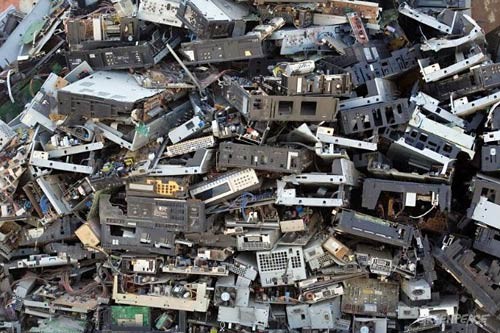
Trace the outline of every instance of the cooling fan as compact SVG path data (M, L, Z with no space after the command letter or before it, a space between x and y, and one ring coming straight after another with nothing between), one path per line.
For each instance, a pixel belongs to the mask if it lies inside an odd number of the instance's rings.
M216 286L215 288L214 303L215 306L226 306L233 307L235 306L236 296L236 288L228 286Z
M376 333L376 325L375 323L371 321L366 321L368 322L354 322L354 328L353 332L356 333Z

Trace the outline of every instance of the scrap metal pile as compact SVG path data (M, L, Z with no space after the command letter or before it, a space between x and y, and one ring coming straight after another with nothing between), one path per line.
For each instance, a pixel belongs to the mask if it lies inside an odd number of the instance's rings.
M364 1L236 0L38 0L26 15L11 7L0 15L0 230L0 332L192 332L333 332L378 333L402 332L455 333L500 332L500 93L500 65L488 51L483 29L467 13L465 0Z

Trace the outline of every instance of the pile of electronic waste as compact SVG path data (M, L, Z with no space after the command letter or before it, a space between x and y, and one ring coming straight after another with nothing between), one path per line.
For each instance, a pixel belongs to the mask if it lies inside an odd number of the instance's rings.
M250 332L457 333L500 332L500 141L500 65L489 50L484 31L468 13L465 0L362 1L344 0L305 1L301 0L38 0L26 14L11 6L0 15L0 249L0 332L172 332Z

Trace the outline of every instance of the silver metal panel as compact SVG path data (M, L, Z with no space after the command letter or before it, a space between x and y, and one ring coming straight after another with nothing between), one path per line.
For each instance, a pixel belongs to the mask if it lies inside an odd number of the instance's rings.
M248 307L235 307L233 308L224 306L220 306L219 309L217 319L220 322L238 324L249 327L264 329L268 326L268 323L270 308L268 304L250 303Z
M136 17L141 20L172 26L180 27L184 24L176 17L177 11L180 5L180 0L141 0L139 6Z
M402 2L398 9L400 13L413 19L419 22L429 26L442 32L448 34L452 33L453 27L448 26L444 23L440 22L435 18L420 11L412 8L405 2Z
M202 197L204 202L207 203L215 202L226 197L233 195L233 196L242 191L249 190L259 185L259 180L254 169L243 169L245 170L240 170L229 172L209 181L203 183L197 184L190 189L190 193L193 198ZM213 191L218 188L222 189L215 192ZM206 197L205 199L205 194L210 192Z
M48 175L46 176L42 176L36 179L37 184L39 185L45 195L49 200L52 206L57 213L61 215L70 213L70 209L65 203L62 199L62 191L56 191L60 189L56 187L55 191L53 187L55 184L57 187L57 179L52 176Z
M340 25L328 25L326 26L318 26L300 29L281 29L273 33L269 38L271 40L282 40L280 54L287 55L310 50L318 50L318 41L325 36L329 36L333 38L341 36L344 28Z
M261 284L264 287L268 287L294 284L297 281L307 278L302 247L297 246L293 247L278 247L270 251L263 251L257 252L257 263Z
M102 142L96 142L94 143L93 143L82 145L66 147L57 149L51 150L47 152L49 158L54 158L83 153L102 149L104 146Z
M311 319L309 311L309 304L301 304L299 305L288 305L286 308L288 323L289 327L293 329L300 328L307 328L311 326Z
M277 180L277 192L276 204L278 205L291 206L300 205L318 207L340 207L344 206L346 202L342 199L328 198L320 198L298 197L296 195L296 189L285 189L286 182Z
M182 142L166 147L166 151L165 156L171 157L181 155L188 153L191 153L199 149L206 148L212 148L215 144L215 140L214 136L210 135L211 136L202 137Z
M53 169L66 171L73 172L88 174L93 174L93 167L89 166L86 166L78 164L67 163L40 158L32 157L30 160L30 164L36 166L40 167Z
M0 120L0 150L4 150L2 149L12 140L15 135L15 133L9 125L4 122L5 121Z
M468 150L469 154L473 153L473 150L475 142L475 137L465 134L463 129L455 127L450 127L439 123L428 118L417 110L413 114L410 120L409 125L423 130L430 133L436 133L442 138L448 141L456 144L465 148L464 150Z
M451 108L453 113L459 116L467 116L473 114L473 113L486 108L500 101L500 92L497 91L489 95L475 100L470 102L467 97L463 97L452 101Z
M172 129L168 134L168 136L172 143L176 144L177 143L196 133L197 132L201 131L206 124L199 116L196 116L176 128Z
M315 304L311 305L309 311L310 311L311 325L311 329L342 329L344 325L339 325L341 315L340 308L340 298L336 298L336 299L325 302Z
M474 209L472 215L472 219L473 219L481 223L500 230L500 221L498 217L500 216L500 205L490 202L487 197L482 196Z
M333 128L322 127L318 127L317 133L316 135L318 139L322 142L347 147L360 149L364 150L377 151L377 143L373 143L364 141L351 139L335 136L333 134Z
M117 144L122 147L127 149L130 150L132 149L132 144L124 139L122 138L123 134L109 126L105 125L106 124L96 122L96 123L91 122L87 122L86 125L90 127L91 129L95 131L96 129L100 130L105 138Z
M444 165L442 171L444 174L447 170L449 163L453 160L436 152L432 150L427 148L419 149L412 146L406 143L404 138L401 138L394 142L393 144L401 147L406 150L410 151L415 154L424 159L434 161Z
M344 184L353 186L357 186L360 175L356 169L353 162L349 160L343 158L341 159L334 160L333 164L337 163L341 169L341 174L338 174L306 173L287 176L283 176L282 179L283 181L288 182L295 184L313 184L324 185L333 184L337 185L340 184Z
M75 94L101 98L119 102L130 103L134 103L138 101L158 94L162 92L162 89L152 89L144 88L138 84L134 77L126 72L114 71L100 71L94 73L63 88L59 91Z
M438 106L440 103L440 101L422 92L418 92L417 96L411 96L409 101L415 102L419 106L420 106L429 112L444 120L454 124L460 127L465 127L465 123L463 119L462 119L450 112Z
M488 143L500 141L500 130L496 130L498 131L486 132L483 135L483 139L485 143Z
M429 51L431 50L437 52L443 49L456 47L478 39L484 39L484 32L480 26L468 15L464 14L463 17L473 25L473 27L467 35L460 38L452 39L438 38L434 38L425 40L421 47L421 51Z
M477 53L465 59L459 56L458 59L462 58L464 60L458 60L454 64L442 69L441 68L438 63L433 64L429 64L425 59L418 59L418 63L425 82L433 82L453 75L461 72L475 65L487 60L487 56L481 52Z

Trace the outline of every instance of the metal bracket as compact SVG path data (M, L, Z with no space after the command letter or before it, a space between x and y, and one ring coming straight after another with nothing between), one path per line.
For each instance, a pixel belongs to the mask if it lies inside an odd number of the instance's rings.
M316 136L321 142L326 143L332 144L340 146L360 149L364 150L375 151L377 150L377 143L373 143L364 141L351 139L335 136L333 134L333 128L322 127L318 127L317 131Z

